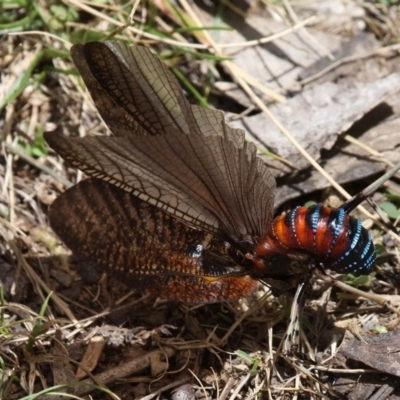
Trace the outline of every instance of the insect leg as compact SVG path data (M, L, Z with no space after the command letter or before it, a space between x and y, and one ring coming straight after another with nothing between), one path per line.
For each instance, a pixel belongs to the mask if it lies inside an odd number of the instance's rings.
M283 343L282 351L284 355L289 355L297 352L299 348L299 341L302 315L306 299L308 295L310 288L310 279L312 275L314 268L310 268L309 273L305 275L302 281L298 286L294 297L290 315L288 325Z

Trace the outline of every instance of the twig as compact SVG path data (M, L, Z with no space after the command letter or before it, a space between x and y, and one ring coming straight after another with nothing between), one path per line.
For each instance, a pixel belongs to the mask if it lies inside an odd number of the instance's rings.
M151 366L151 362L154 358L158 358L162 356L169 358L174 356L176 352L173 348L167 347L160 350L152 351L142 356L126 362L117 366L114 366L107 370L81 382L83 386L78 388L75 394L81 396L94 390L93 386L98 384L102 386L111 384L121 379L136 373L148 368Z
M51 169L35 160L35 159L25 153L20 149L7 143L3 144L9 152L19 156L21 158L38 169L51 176L60 182L65 186L67 187L67 188L72 186L74 184L68 180L62 177L57 174Z
M358 297L362 297L390 310L392 312L400 316L400 310L392 306L387 298L377 294L368 292L368 293L348 285L338 280L333 278L317 269L316 268L315 273L317 277L330 285L337 287L346 292L351 293Z
M400 50L400 44L395 44L389 46L377 49L371 51L356 55L345 57L336 61L321 71L312 76L299 81L299 85L305 85L321 77L327 73L343 64L363 59L372 57L376 55L386 53L392 51Z

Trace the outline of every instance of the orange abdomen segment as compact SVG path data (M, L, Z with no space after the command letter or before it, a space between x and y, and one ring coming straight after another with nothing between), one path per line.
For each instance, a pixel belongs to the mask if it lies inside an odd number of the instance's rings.
M330 208L319 205L308 207L298 207L285 215L278 216L273 223L272 235L280 245L285 246L290 256L290 251L304 251L319 262L323 263L327 268L341 272L364 273L371 269L375 259L375 251L371 236L367 230L363 228L360 221L350 216L341 208ZM281 248L276 247L277 252L282 252Z

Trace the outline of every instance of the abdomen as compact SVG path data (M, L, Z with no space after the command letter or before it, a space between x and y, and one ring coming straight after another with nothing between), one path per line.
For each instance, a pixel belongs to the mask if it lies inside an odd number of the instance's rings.
M361 274L368 273L375 261L375 250L370 233L364 228L359 220L349 215L342 208L330 208L319 205L308 207L298 207L286 214L275 218L270 235L257 245L255 251L255 258L265 263L266 273L268 269L268 258L273 259L278 254L286 253L289 259L301 259L301 255L312 257L329 269L339 272Z

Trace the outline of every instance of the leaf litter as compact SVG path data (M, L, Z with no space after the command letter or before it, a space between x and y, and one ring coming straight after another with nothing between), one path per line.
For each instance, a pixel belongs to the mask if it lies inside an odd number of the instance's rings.
M137 398L160 394L165 397L189 382L197 398L255 398L261 391L266 398L290 398L306 396L310 398L367 398L387 391L395 371L389 368L397 362L397 353L390 348L391 333L395 338L397 316L368 302L339 292L316 279L304 317L303 350L316 364L293 360L287 363L275 356L287 323L288 297L274 297L264 286L251 298L232 303L203 306L177 305L130 293L124 285L89 271L72 257L47 226L47 204L65 188L57 177L75 182L78 174L52 154L45 156L19 156L17 144L23 130L25 140L33 142L37 133L35 127L49 128L49 121L71 134L101 134L105 131L93 109L82 101L76 78L60 73L50 75L47 82L32 82L1 113L3 143L0 166L1 198L0 280L5 299L1 308L1 393L8 398L19 398L62 383L72 384L67 390L79 396L91 391L95 398L105 398L105 392L93 392L93 382L107 386L120 398ZM353 5L352 14L344 12L332 22L332 14L316 2L317 16L330 16L328 30L326 19L265 45L251 46L252 52L225 49L227 54L266 100L264 86L288 100L271 108L310 153L340 182L355 184L384 170L382 160L399 161L398 147L398 57L396 51L382 52L382 42L368 35L352 36L368 26L360 16L366 16L365 8ZM293 167L264 158L280 179L279 203L327 187L323 178L311 169L263 115L259 114L239 120L259 139L259 144L284 157ZM217 44L256 39L287 29L288 10L271 4L270 13L251 9L246 17L226 12L224 22L235 30L218 32ZM17 69L23 55L16 49L23 42L25 53L31 56L50 43L44 36L8 36L8 47L0 44L9 61L3 73L8 88L22 71ZM385 254L376 271L376 278L365 289L386 295L396 306L397 264L396 243L393 255ZM43 333L35 338L34 353L24 355L27 334L40 314L40 308L50 290L54 291L43 318ZM240 111L253 106L249 98L238 88L227 94ZM119 14L119 10L103 10L103 15L90 21L107 35L112 29L105 16ZM74 386L72 372L78 373L77 362L91 374L84 387ZM358 356L336 348L348 349L360 344L363 332L378 340L361 349ZM378 324L395 330L388 334L378 334L362 319L374 315ZM366 368L353 365L354 358L379 372L381 380L369 383ZM379 153L380 157L344 140L347 135L353 135ZM346 62L322 74L332 64L339 60L371 52L370 57ZM72 69L69 60L57 58L52 61L57 68ZM192 70L200 74L199 62L183 57ZM210 21L215 21L215 10L201 4ZM93 351L92 338L106 341L105 346ZM371 355L371 346L381 350L381 357L375 361ZM246 351L250 363L235 355L236 350ZM309 9L294 10L300 18L308 18ZM309 40L307 32L316 37L322 48ZM344 319L353 322L345 328L337 324ZM215 92L216 102L223 103L222 93ZM224 79L234 80L230 72L224 69ZM195 35L200 44L210 44L200 35ZM215 88L224 82L215 74ZM396 384L393 389L388 398L396 398ZM19 378L19 385L8 377ZM129 378L129 383L114 384ZM155 2L162 10L164 2ZM354 332L356 339L348 340ZM65 358L74 362L65 364ZM51 169L51 176L44 167Z

